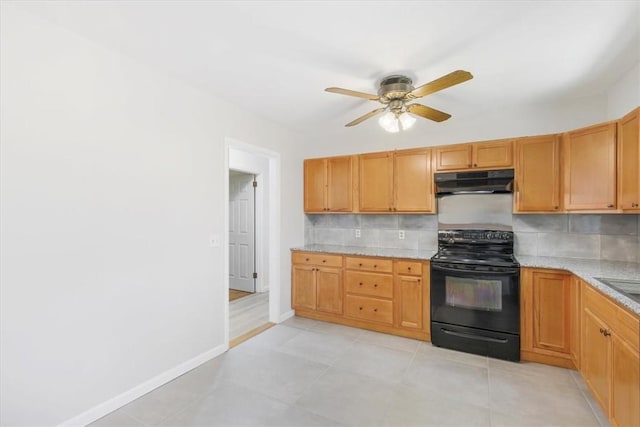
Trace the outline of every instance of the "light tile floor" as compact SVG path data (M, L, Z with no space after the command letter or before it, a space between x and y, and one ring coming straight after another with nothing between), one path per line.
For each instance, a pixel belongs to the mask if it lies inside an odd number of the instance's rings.
M108 426L374 426L609 426L578 373L574 371L531 363L513 363L437 348L428 343L303 318L295 317L266 331L92 424L96 427Z

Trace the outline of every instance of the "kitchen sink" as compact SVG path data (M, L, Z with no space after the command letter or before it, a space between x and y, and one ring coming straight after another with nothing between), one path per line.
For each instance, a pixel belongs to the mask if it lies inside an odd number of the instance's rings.
M602 278L596 277L596 279L636 301L640 303L640 280L627 280L608 278Z

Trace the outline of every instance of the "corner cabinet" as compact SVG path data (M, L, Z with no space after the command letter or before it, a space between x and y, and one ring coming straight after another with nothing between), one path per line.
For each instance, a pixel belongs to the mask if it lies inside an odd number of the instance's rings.
M621 119L618 123L617 155L618 163L618 208L626 212L640 212L640 107Z
M628 312L590 286L584 285L582 289L583 295L581 372L588 386L614 426L640 426L640 361L639 350L640 330L639 319Z
M541 136L522 138L515 141L516 160L515 165L516 185L514 197L514 213L528 213L545 212L554 213L561 212L561 175L560 140L558 135Z
M329 254L292 251L292 305L298 316L327 321L426 341L430 341L429 288L429 262L425 261Z
M434 162L436 171L464 170L469 169L508 168L513 166L513 140L510 139L506 140L501 140L464 144L444 146L434 148Z
M434 213L434 205L433 180L431 170L431 149L412 149L378 153L363 154L359 156L359 212L428 213Z
M616 122L610 122L577 130L563 134L565 200L563 205L567 211L614 211L616 207Z
M572 275L562 271L539 269L523 268L521 276L521 356L522 360L538 362L569 368L574 368L571 356L571 334L572 316L571 285Z
M353 181L355 156L341 156L336 157L313 159L305 159L304 164L304 213L353 212Z

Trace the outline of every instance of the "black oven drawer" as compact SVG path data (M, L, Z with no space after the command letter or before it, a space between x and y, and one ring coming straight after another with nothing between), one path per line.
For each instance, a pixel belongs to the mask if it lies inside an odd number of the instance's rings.
M436 346L472 353L505 360L516 361L520 361L520 337L516 334L510 334L436 322L431 322L431 334L432 344Z

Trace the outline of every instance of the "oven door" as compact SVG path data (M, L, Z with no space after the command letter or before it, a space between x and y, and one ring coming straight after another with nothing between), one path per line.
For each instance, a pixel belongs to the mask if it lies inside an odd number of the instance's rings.
M431 321L519 335L520 321L519 267L500 267L477 265L431 262Z

